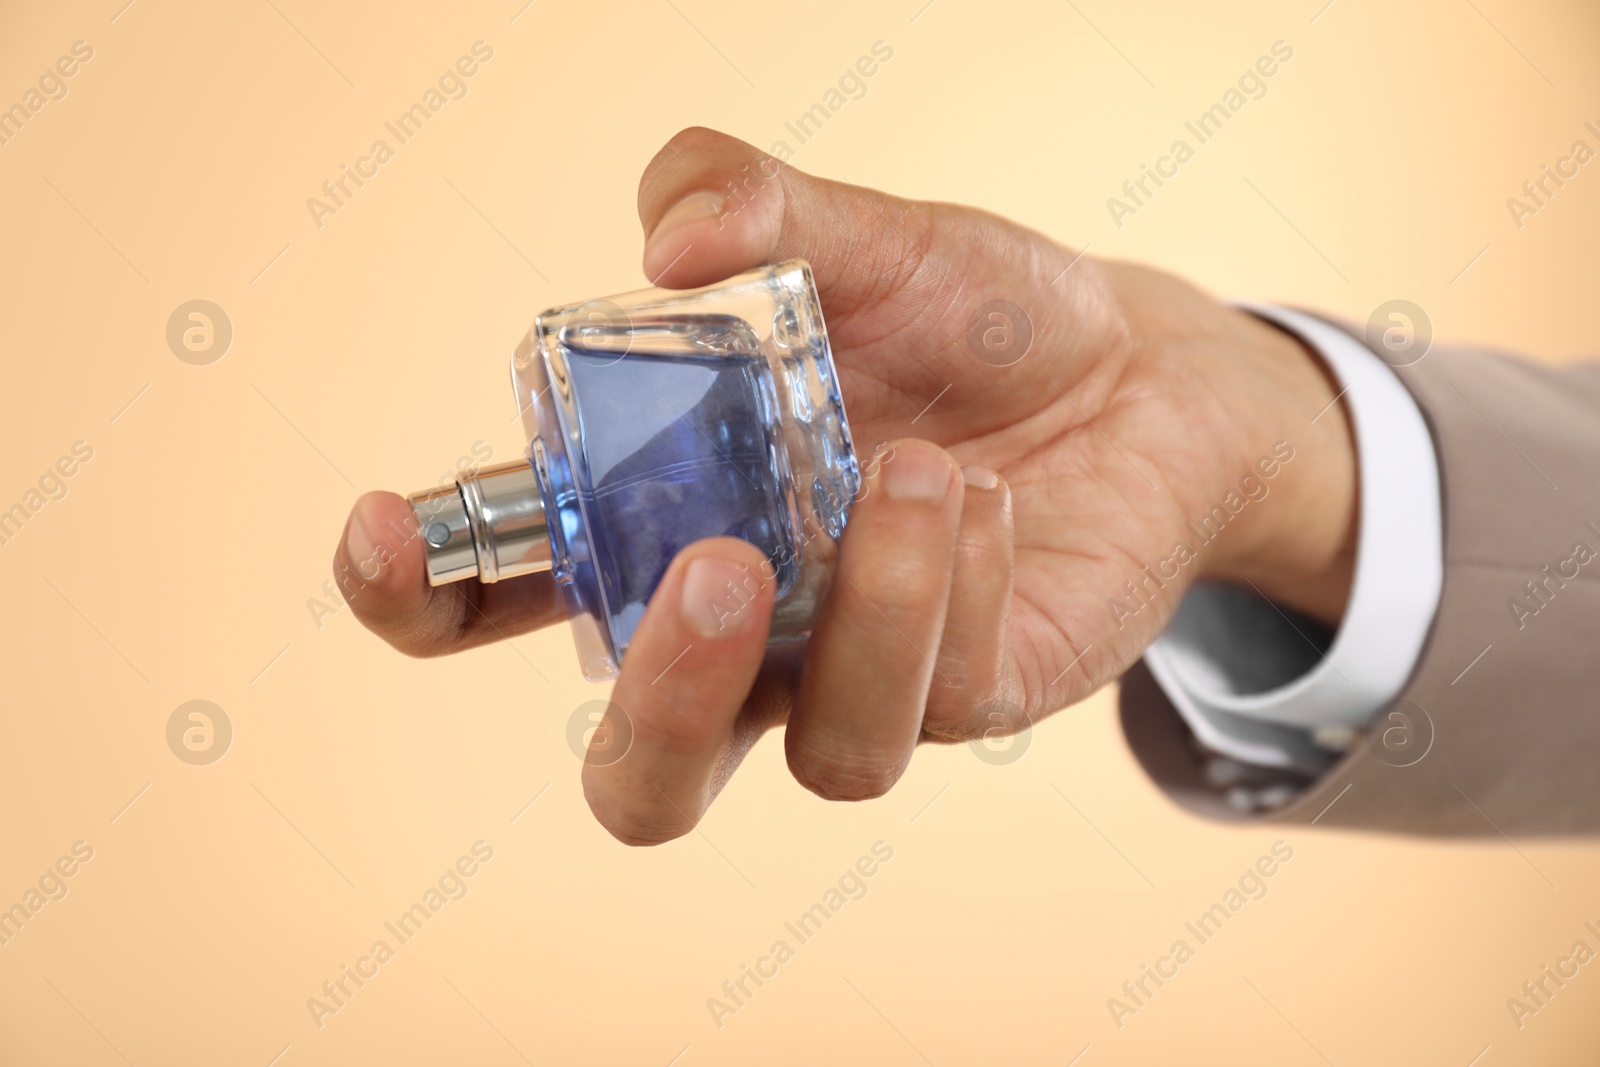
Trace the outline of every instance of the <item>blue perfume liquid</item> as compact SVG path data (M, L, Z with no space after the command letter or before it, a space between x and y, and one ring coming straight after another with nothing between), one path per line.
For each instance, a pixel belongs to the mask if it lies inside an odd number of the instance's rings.
M585 326L563 330L558 341L577 418L577 440L569 439L571 490L556 501L563 531L586 533L589 565L573 576L593 584L618 658L625 650L651 596L675 555L694 541L719 535L740 538L763 550L775 570L755 579L776 582L779 598L789 591L798 565L795 525L786 501L791 478L781 438L777 394L767 357L758 353L742 322L727 315L678 316L625 327Z

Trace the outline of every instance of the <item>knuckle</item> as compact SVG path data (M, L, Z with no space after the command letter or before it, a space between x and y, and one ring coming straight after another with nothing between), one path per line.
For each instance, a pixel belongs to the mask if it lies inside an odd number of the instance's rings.
M662 150L663 153L680 154L695 154L727 142L727 136L704 126L689 126L681 129L670 138Z
M598 787L586 771L583 781L585 795L591 811L598 823L619 842L630 847L648 847L663 844L686 834L693 829L693 822L685 819L677 810L635 810L621 806Z
M758 152L725 134L705 127L691 126L680 130L661 147L641 175L640 190L641 203L648 197L663 196L674 190L681 192L696 184L719 189L723 182L714 179L724 171L736 169L741 156L748 152L753 158Z
M402 635L389 635L384 638L391 646L409 658L418 659L430 659L441 658L452 650L438 642L430 641L419 642Z
M655 825L644 825L634 821L618 822L607 822L602 820L601 824L612 837L631 848L653 848L657 845L665 845L669 841L682 837L686 830L663 830Z
M939 660L939 675L930 688L923 721L923 735L938 741L966 741L981 737L993 730L1000 717L1009 723L1014 717L1014 706L1006 701L998 657L986 658L982 663L975 659L941 653Z
M982 733L982 727L975 727L978 709L982 706L985 687L953 674L942 660L939 670L952 680L949 686L936 682L930 691L923 722L923 734L934 740L952 742L969 740Z
M904 762L883 761L855 754L818 752L806 747L798 746L789 753L789 764L792 774L803 786L825 799L836 801L858 801L875 799L888 793L904 772Z
M699 127L687 127L674 134L654 155L641 174L640 195L642 201L646 191L664 170L675 168L680 159L693 156L696 152L696 146L704 143L704 130Z
M682 130L678 130L667 142L666 147L662 147L662 152L673 152L678 155L682 152L697 152L726 141L726 134L719 133L708 126L683 126Z
M601 825L620 843L633 848L652 847L666 843L683 835L688 830L675 828L670 829L654 824L646 824L636 820L610 821L601 820Z
M983 735L974 729L965 719L951 719L937 722L931 715L924 721L921 739L936 744L956 745L975 740Z
M925 716L930 725L941 725L968 720L974 713L999 696L1004 673L1001 637L992 623L967 617L958 609L953 609L946 621L933 680L930 685Z
M936 710L931 701L922 725L922 739L943 744L956 744L1010 736L1028 731L1032 724L1028 716L1007 708L999 701L978 698L954 700Z
M391 621L381 634L390 645L409 657L420 659L431 659L445 656L461 649L466 635L465 628L457 618L441 618L425 615L400 622ZM369 624L376 630L378 624Z

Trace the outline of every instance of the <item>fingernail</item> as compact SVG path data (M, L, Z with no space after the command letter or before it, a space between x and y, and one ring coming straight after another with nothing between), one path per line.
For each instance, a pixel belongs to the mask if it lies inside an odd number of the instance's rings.
M654 246L677 231L707 218L715 218L721 215L725 202L725 198L714 192L701 191L689 194L671 207L658 222L650 237L649 243Z
M382 576L383 571L375 559L375 544L363 522L361 509L358 505L352 513L346 529L344 547L348 563L364 581L371 582Z
M931 446L918 443L907 443L896 447L893 457L883 465L882 485L890 499L940 502L947 496L952 481L950 462L946 454Z
M681 614L687 624L702 635L709 637L729 634L739 629L751 615L743 609L754 598L753 585L758 580L749 568L729 560L713 556L701 556L691 561L685 573L681 591Z
M987 490L995 489L999 484L1000 479L996 472L984 466L973 464L961 466L963 478L966 485L972 487Z

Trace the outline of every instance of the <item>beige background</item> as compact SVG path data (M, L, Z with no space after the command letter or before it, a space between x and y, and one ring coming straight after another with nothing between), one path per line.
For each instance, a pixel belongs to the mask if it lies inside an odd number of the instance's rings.
M359 488L428 486L482 440L503 460L522 447L504 374L508 350L541 307L639 286L635 181L654 150L682 125L711 124L767 147L879 39L895 56L793 161L799 167L911 195L974 202L1100 254L1158 261L1229 296L1301 302L1358 319L1396 296L1425 306L1442 337L1498 342L1560 360L1600 349L1594 294L1600 163L1588 167L1518 231L1504 202L1600 118L1600 14L1590 3L1463 0L1186 4L826 1L784 6L691 0L313 4L304 0L102 0L0 7L0 102L14 102L78 39L96 55L0 154L0 344L7 378L0 424L0 508L18 501L78 439L95 455L0 553L5 709L0 765L0 907L17 900L79 839L95 856L0 954L0 1063L17 1064L681 1063L1492 1064L1591 1063L1600 1030L1600 965L1587 968L1519 1032L1504 1002L1600 919L1600 857L1589 843L1448 843L1222 828L1180 814L1142 778L1121 741L1109 691L1047 722L1018 762L995 768L964 748L923 751L890 797L860 806L827 805L792 783L771 740L755 753L695 836L653 851L620 847L588 817L564 731L573 709L603 692L582 682L564 630L432 663L399 658L341 612L313 618L343 518ZM1104 202L1280 38L1295 58L1145 209L1115 228ZM480 38L495 59L336 216L315 227L304 203ZM1120 1031L1105 1004L1282 835L1295 858ZM454 901L319 1030L305 1003L480 838L496 852ZM719 1031L705 1005L879 839L895 859ZM213 366L180 363L164 341L173 308L200 297L226 308L236 338ZM191 698L225 708L236 734L220 763L190 767L167 748L167 718Z

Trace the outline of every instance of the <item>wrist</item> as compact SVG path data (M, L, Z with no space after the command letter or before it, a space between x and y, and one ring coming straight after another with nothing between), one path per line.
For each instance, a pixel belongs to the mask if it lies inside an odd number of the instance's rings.
M1223 546L1203 572L1208 578L1252 585L1269 599L1335 626L1343 615L1353 577L1359 517L1358 468L1352 427L1340 386L1320 356L1298 338L1244 311L1224 308L1235 320L1234 351L1223 355L1238 375L1232 418L1252 447L1259 449L1268 444L1281 463L1254 523L1240 525L1238 538Z
M1174 400L1197 425L1192 438L1203 452L1202 475L1174 488L1188 522L1184 536L1200 542L1198 578L1252 586L1269 599L1335 625L1342 616L1354 569L1357 522L1357 464L1351 424L1338 385L1320 357L1297 338L1247 312L1227 306L1179 280L1144 268L1119 265L1117 288L1136 351L1159 364L1158 371L1177 393Z

